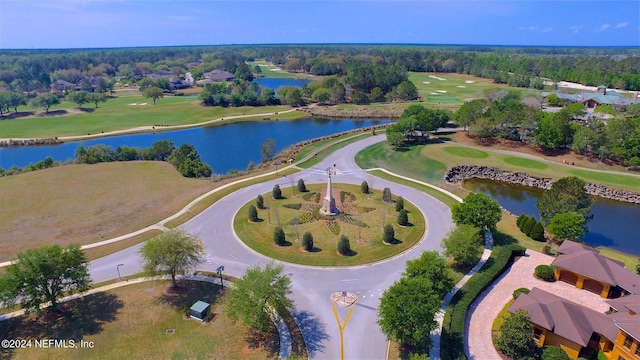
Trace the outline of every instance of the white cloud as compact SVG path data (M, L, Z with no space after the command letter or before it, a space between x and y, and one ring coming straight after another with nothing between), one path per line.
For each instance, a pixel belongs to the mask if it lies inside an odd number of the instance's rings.
M545 33L553 31L553 28L549 27L539 28L541 27L533 26L524 27L526 26L520 26L518 29L518 30L523 31L528 31L532 32Z
M573 26L569 28L573 34L578 34L583 28L583 26Z
M616 28L621 28L625 27L630 23L626 22L620 22L622 23L618 23L615 27Z
M605 31L606 30L612 26L609 24L604 24L602 25L594 30L594 31L599 32Z

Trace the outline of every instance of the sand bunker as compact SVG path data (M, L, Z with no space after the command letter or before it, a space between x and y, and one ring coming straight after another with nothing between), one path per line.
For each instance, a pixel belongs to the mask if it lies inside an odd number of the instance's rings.
M441 93L445 93L448 91L442 90L436 90L437 92Z
M137 105L143 106L148 104L146 103L141 103Z
M273 71L281 71L281 69L279 68L273 68L269 70Z
M468 81L464 81L466 82L464 83L471 84L475 82L471 80L467 80Z
M430 92L430 95L439 95L439 93Z
M136 103L130 103L132 104L127 104L131 106L135 106L138 104Z
M437 80L443 81L447 80L445 78L441 78L436 76L430 75L429 76L429 77Z
M426 81L421 82L424 84L430 84L430 82Z
M467 87L463 85L459 85L455 87L461 88L465 88Z

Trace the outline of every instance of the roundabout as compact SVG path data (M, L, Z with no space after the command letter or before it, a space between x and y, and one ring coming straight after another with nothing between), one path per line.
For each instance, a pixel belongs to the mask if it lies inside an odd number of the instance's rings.
M440 242L453 227L450 209L442 202L416 189L373 176L357 167L353 159L359 151L386 138L378 135L347 145L315 166L322 169L333 166L343 172L339 180L339 184L348 184L358 187L365 180L372 189L390 188L395 196L402 196L406 202L411 202L426 219L427 228L414 246L387 258L362 265L340 266L312 266L295 264L285 260L276 261L291 278L292 299L295 307L294 316L303 334L310 358L317 359L339 359L343 353L346 359L385 359L388 342L376 323L380 295L394 282L399 279L407 260L419 257L422 252L428 250L440 250ZM198 269L213 272L220 266L224 266L226 274L241 277L249 266L263 266L272 261L270 257L256 252L239 239L234 230L234 221L243 204L253 202L258 194L269 194L276 184L286 190L292 183L289 178L283 177L249 186L224 197L180 227L200 237L205 247L207 261ZM116 265L125 264L119 268L123 276L141 272L138 245L91 262L90 270L94 283L114 279ZM349 322L337 324L331 297L336 292L347 292L357 297L357 301L351 306ZM322 187L327 181L326 176L313 169L302 169L294 175L296 180L303 179L310 189L315 183ZM351 241L355 249L357 244L355 236ZM318 254L303 254L314 256Z

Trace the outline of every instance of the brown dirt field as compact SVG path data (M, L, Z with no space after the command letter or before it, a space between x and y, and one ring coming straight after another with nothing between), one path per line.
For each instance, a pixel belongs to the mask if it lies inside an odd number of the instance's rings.
M47 244L59 244L63 246L73 243L84 245L132 232L153 224L173 214L199 195L221 184L208 181L184 178L169 163L139 161L108 163L89 165L69 165L0 178L0 197L3 201L0 211L0 261L11 260L17 252Z

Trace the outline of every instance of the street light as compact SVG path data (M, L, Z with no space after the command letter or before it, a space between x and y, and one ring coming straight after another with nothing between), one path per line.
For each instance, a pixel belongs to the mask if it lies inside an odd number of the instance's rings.
M125 264L118 264L117 267L118 277L120 280L121 281L123 280L121 276L120 269L119 271L120 266L122 266Z
M278 165L281 164L277 161L273 164L275 164L276 170L276 175L278 175Z
M222 266L219 266L216 270L218 273L220 277L221 285L222 289L224 289L222 274L222 271L224 271L224 266L220 265Z

